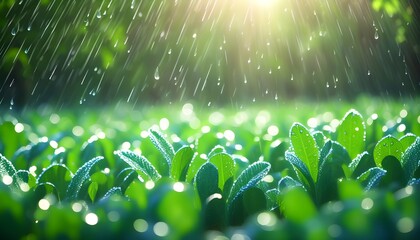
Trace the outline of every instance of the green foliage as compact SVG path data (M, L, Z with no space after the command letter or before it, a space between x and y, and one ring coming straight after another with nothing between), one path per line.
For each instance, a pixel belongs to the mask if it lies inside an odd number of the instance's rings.
M241 132L241 128L234 129L235 141L241 142L241 148L220 136L209 139L212 132L204 133L191 131L186 125L173 125L167 130L180 138L172 144L157 130L149 130L148 139L119 131L122 137L104 128L100 130L107 135L79 136L52 125L48 129L54 137L41 141L24 140L17 146L15 139L10 141L14 149L9 158L0 153L0 235L9 238L21 238L32 236L42 239L119 238L146 238L193 239L215 238L214 234L230 238L243 234L253 239L276 239L280 236L291 239L304 238L377 238L370 230L373 226L386 236L413 237L420 232L415 222L420 221L420 209L416 204L420 199L418 188L420 182L419 169L420 139L416 134L404 133L397 130L385 132L376 141L369 141L370 128L376 127L370 119L365 122L357 111L352 110L346 113L333 132L327 122L323 128L310 129L299 123L292 124L288 136L264 136L260 139ZM409 125L410 119L403 119L409 131L418 131L415 124ZM36 135L33 129L26 127L20 136ZM221 132L226 126L212 126L212 131ZM7 148L9 142L3 136L0 143ZM4 127L15 131L11 120ZM159 167L162 162L166 168Z

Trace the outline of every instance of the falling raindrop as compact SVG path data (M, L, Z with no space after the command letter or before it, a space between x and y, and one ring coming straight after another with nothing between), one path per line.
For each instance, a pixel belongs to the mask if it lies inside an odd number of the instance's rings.
M11 31L11 33L14 37L16 35L19 30L19 24L17 24Z
M102 15L99 9L96 13L96 16L99 20L102 16Z
M154 78L155 80L159 80L160 78L158 67L156 67L156 69L154 73Z
M379 37L378 31L375 31L374 36L375 39L377 40Z

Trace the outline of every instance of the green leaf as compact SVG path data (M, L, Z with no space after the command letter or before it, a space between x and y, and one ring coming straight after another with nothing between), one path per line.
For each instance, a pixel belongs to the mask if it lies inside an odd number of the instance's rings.
M119 156L121 160L125 162L131 167L138 172L143 181L146 181L150 179L154 181L156 181L161 178L161 176L152 164L144 157L132 151L128 150L120 150L115 152L115 154Z
M296 155L307 167L314 182L318 181L317 180L319 159L319 150L316 143L315 139L303 125L299 123L294 123L290 131L290 137L292 146L294 151Z
M216 167L212 163L208 162L206 163L200 167L195 177L195 182L198 194L202 203L202 204L206 203L208 197L211 195L215 193L219 193L220 191L218 187L218 171Z
M109 198L111 196L116 194L117 195L123 196L122 195L122 191L121 187L111 187L113 188L109 189L101 199L102 200Z
M190 163L187 172L186 181L191 182L193 181L200 167L208 161L206 160L201 158L199 154L195 154L192 161Z
M208 155L207 157L210 159L213 156L220 153L225 153L226 151L224 147L220 145L215 146L213 149L212 148Z
M172 161L171 172L171 176L174 180L179 181L185 181L186 175L189 165L192 160L194 153L192 149L188 146L184 146L177 151Z
M39 175L37 179L37 184L43 183L47 183L48 182L53 184L56 188L58 196L57 195L58 199L62 199L65 195L70 181L71 181L73 175L71 171L65 165L61 164L54 164L49 166L45 169Z
M312 133L312 135L314 138L316 142L318 149L320 149L324 146L325 142L325 138L326 139L324 134L323 133L319 131L316 131Z
M382 166L382 160L387 156L393 156L399 160L400 162L401 160L402 150L403 148L401 143L394 137L390 135L388 135L380 140L376 145L374 149L374 159L377 166L380 167Z
M78 198L79 192L84 182L89 179L90 175L90 171L93 166L105 158L101 157L103 156L98 156L85 163L83 166L78 169L70 182L70 183L67 189L67 197L69 201L75 200Z
M20 185L20 184L24 183L28 184L29 189L30 188L34 188L37 185L35 176L30 173L29 171L25 170L18 170L13 177L13 180ZM22 187L21 188L22 190Z
M354 179L361 175L364 172L371 168L376 166L372 156L367 152L365 151L352 160L352 161L349 165L350 171L352 172L351 177L352 178Z
M415 137L417 136L411 133L407 133L407 134L400 138L399 140L402 145L403 149L403 151L404 153L407 149L409 147L415 142L417 137Z
M290 189L298 187L302 187L303 189L303 185L299 182L295 180L289 176L284 176L286 177L281 178L278 183L278 192L279 190L280 194L283 194L290 190Z
M92 202L94 202L96 197L96 195L98 191L98 183L96 181L92 181L94 182L91 182L88 188L88 194Z
M365 146L366 136L365 137L366 128L361 115L356 110L352 109L346 113L344 117L341 121L339 126L338 126L336 131L337 133L337 140L340 144L344 146L352 159L353 159L360 153L364 150Z
M285 154L285 156L286 160L292 164L296 169L298 169L301 174L299 177L301 178L302 183L306 183L304 185L310 189L314 189L315 184L314 183L313 178L312 178L306 165L292 152L287 151Z
M229 195L227 199L227 204L229 209L230 208L230 204L241 194L246 190L252 187L256 184L266 176L270 169L270 164L266 162L254 162L254 163L247 167L239 176L233 184L232 188Z
M8 176L12 177L16 172L16 170L12 163L5 157L0 153L0 177L2 178L7 175Z
M420 165L420 137L417 137L414 143L409 147L407 149L403 154L402 157L402 165L408 179L411 180L413 177L415 172Z
M328 201L335 200L338 198L338 188L337 184L339 180L345 178L345 170L350 162L350 158L347 153L346 149L337 142L331 140L331 147L328 153L325 157L321 162L319 173L318 181L316 185L316 200L317 204L322 204Z
M165 139L161 133L155 130L151 129L149 129L149 137L152 142L157 149L158 149L165 159L167 163L168 167L168 173L165 173L162 175L169 176L169 171L173 157L174 157L175 152L171 144Z
M235 163L231 156L225 153L220 153L213 155L209 160L209 162L213 163L216 167L218 170L219 177L219 181L218 185L221 190L223 190L225 182L230 178L232 178L234 174L235 167Z
M286 194L282 197L279 204L281 210L284 214L285 218L291 221L300 224L308 223L306 222L316 216L317 212L316 208L308 193L304 189L300 188L293 188Z
M384 169L378 167L374 167L372 168L371 168L362 174L357 178L358 182L359 182L364 186L365 190L366 191L370 190L370 189L378 184L383 176L387 173L386 172Z

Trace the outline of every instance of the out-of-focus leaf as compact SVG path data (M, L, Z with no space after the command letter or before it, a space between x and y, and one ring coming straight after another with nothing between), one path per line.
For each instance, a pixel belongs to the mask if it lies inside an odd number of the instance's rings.
M341 121L339 126L338 126L336 131L337 133L337 140L347 151L352 159L353 159L364 150L366 138L365 140L365 125L362 117L360 113L353 109L346 113L344 117Z
M317 181L318 173L319 154L320 155L315 139L303 125L299 123L295 123L291 128L289 133L293 150L298 158L306 165L313 180L315 182Z
M315 206L311 199L311 198L305 190L301 188L293 188L286 194L281 199L279 204L281 210L285 216L288 220L299 224L303 224L312 218L318 213Z

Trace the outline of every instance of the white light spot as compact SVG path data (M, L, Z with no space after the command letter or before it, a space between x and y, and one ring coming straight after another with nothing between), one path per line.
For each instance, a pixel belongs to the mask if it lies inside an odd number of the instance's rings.
M406 125L405 124L401 124L397 127L397 131L400 132L404 132L406 129Z
M340 122L338 119L333 119L332 121L331 119L330 125L334 130L339 126Z
M264 182L271 183L275 180L274 179L272 175L266 175L263 179Z
M243 149L243 146L239 144L235 144L234 146L235 150L239 151Z
M145 187L150 190L154 188L155 187L155 183L152 181L150 180L145 183Z
M270 121L271 117L270 113L267 111L260 111L257 115L255 119L255 125L256 123L257 127L261 127L265 125Z
M49 145L54 149L56 149L58 147L58 143L55 141L53 140L49 142Z
M48 142L48 137L44 136L44 137L39 138L39 142L41 143L45 143Z
M227 139L227 140L232 142L233 140L234 142L235 136L235 135L233 131L229 130L225 130L223 136L224 134L225 139Z
M109 174L110 172L110 168L104 168L102 172L106 174Z
M403 118L407 117L408 113L407 110L403 109L399 112L401 113L399 114L401 118Z
M207 159L207 155L205 153L201 153L203 154L200 154L200 158L206 160Z
M138 232L146 232L148 228L148 222L143 219L138 219L134 221L133 225L134 229Z
M72 210L75 212L79 212L81 211L83 207L81 203L77 202L75 203L73 203L72 206Z
M14 128L16 133L21 133L24 129L24 125L21 123L17 123Z
M174 191L179 192L183 192L185 188L184 184L180 182L176 182L175 184L174 182L173 189Z
M98 219L99 220L97 215L93 213L88 213L85 217L85 222L89 225L95 225L98 223Z
M39 208L43 210L48 210L50 206L50 202L46 199L41 199L38 203Z
M318 126L319 122L317 118L310 118L307 120L307 124L310 128L314 128Z
M204 126L201 128L202 133L209 133L211 129L210 126L206 126L208 125Z
M76 135L74 136L79 137L83 135L84 133L84 129L80 126L76 126L74 127L73 127L72 131L73 135Z
M273 125L272 125L268 127L267 132L268 134L272 136L276 136L279 132L279 130L277 126Z
M370 210L373 207L374 203L372 199L370 198L367 198L363 199L361 203L361 207L366 210Z
M242 233L236 233L232 235L231 240L250 240L250 237Z
M405 190L406 194L411 195L413 192L413 187L412 186L409 186L405 187Z
M167 236L169 232L169 227L166 223L162 222L157 222L153 227L153 229L154 233L158 236L163 237Z
M209 122L213 125L218 125L222 123L224 119L224 115L221 113L216 111L216 112L211 113L209 117Z
M29 168L29 172L33 175L35 175L35 173L37 169L37 167L36 166L32 166Z
M101 131L97 133L96 136L100 139L105 139L106 135L104 132Z
M172 134L171 137L172 142L176 143L181 141L181 140L176 134Z
M141 131L140 136L143 138L147 138L149 135L148 131Z
M2 179L2 180L5 185L9 185L12 184L13 180L13 179L12 177L8 175L4 175Z
M121 146L121 149L124 150L129 150L131 146L131 143L129 142L123 142Z
M160 119L159 125L161 130L167 130L169 128L169 124L170 124L168 119L167 118L164 118Z
M189 116L193 114L193 105L191 103L187 103L183 105L182 110L183 115Z
M378 119L378 114L375 113L371 115L372 120L374 120Z
M29 185L26 183L21 183L19 186L21 190L21 191L26 192L28 192L30 189Z
M218 193L213 193L215 194L210 195L206 200L207 203L213 200L214 199L222 199L222 195Z
M109 220L112 222L116 222L120 220L120 214L116 211L110 211L107 215Z
M56 124L59 123L60 120L60 116L54 113L52 114L51 114L49 119L52 124Z
M58 147L54 152L55 155L57 155L61 153L65 152L65 148L63 147Z
M257 217L257 221L260 225L265 226L271 227L275 225L276 223L276 217L271 213L265 212L261 212Z
M411 232L414 228L414 222L411 218L407 217L402 217L404 218L399 219L397 223L397 229L402 233L407 233Z

